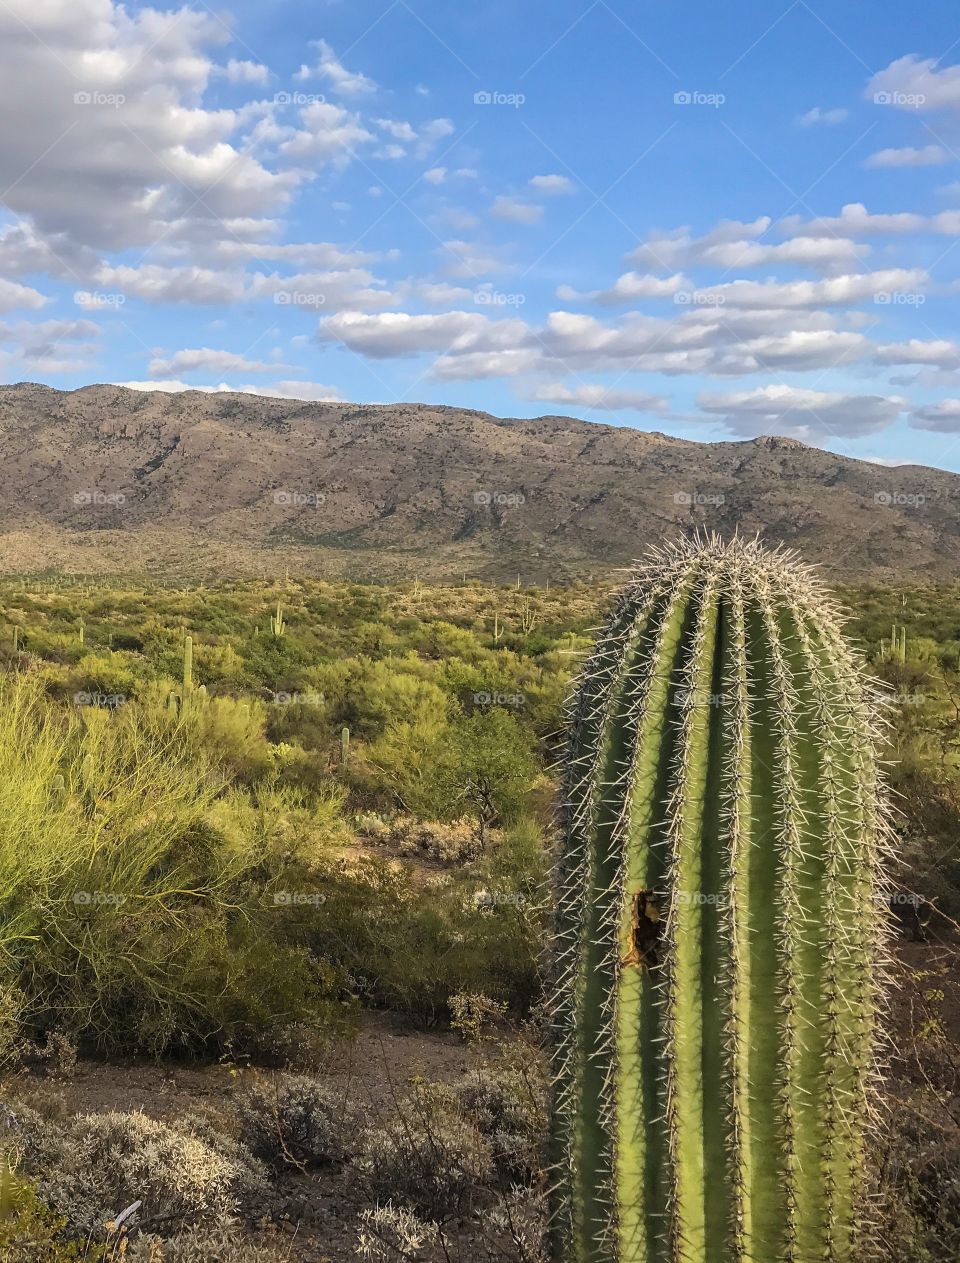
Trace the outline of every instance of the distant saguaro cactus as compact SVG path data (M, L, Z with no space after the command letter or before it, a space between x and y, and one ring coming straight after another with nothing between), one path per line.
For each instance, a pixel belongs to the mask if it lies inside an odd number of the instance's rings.
M271 631L274 637L282 637L286 631L286 626L283 614L281 602L278 600L275 615L271 615L270 620L270 625Z
M652 556L632 574L585 668L572 705L565 774L565 830L557 871L557 963L553 995L552 1258L560 1263L857 1263L862 1257L866 1127L872 1115L875 1026L881 995L885 904L882 869L888 829L875 758L874 700L857 656L844 643L836 610L810 573L788 553L764 551L756 542L684 541Z

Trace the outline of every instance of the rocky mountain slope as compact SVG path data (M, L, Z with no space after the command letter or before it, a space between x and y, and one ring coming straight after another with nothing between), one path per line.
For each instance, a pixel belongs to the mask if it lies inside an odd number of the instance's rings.
M477 575L502 578L520 573L529 580L603 574L630 562L649 542L704 526L727 534L736 529L790 545L840 578L952 577L960 557L960 476L914 465L893 469L842 457L783 438L708 444L560 417L503 420L486 413L424 404L358 405L288 401L241 394L143 393L101 384L66 393L32 383L0 387L0 568L28 570L51 567L82 571L159 569L172 573L268 572L282 565L368 577Z

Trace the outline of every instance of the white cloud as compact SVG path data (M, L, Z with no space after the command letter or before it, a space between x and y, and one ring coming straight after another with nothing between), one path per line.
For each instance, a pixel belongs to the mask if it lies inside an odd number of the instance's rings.
M897 397L847 395L842 393L824 392L783 385L768 385L748 391L723 394L703 392L696 399L701 411L712 416L721 416L731 433L749 437L772 433L814 442L836 437L858 437L885 429L906 409L906 401Z
M939 60L932 58L922 59L918 54L910 54L896 60L872 77L867 86L864 95L878 104L909 110L960 109L960 66L948 66L938 70Z
M872 299L878 295L922 292L930 279L922 269L885 269L872 272L835 276L815 281L761 282L742 280L706 287L697 291L700 301L706 304L714 302L718 305L759 308L824 307L848 305Z
M210 348L188 348L176 352L168 357L159 356L151 359L148 370L152 377L167 378L182 373L201 372L217 374L231 372L276 372L276 364L252 360L241 354Z
M807 265L820 269L833 270L842 266L849 266L867 253L868 249L823 229L819 235L806 234L780 243L759 241L771 228L772 222L767 216L750 223L723 221L702 237L693 237L685 227L669 234L654 234L627 256L629 261L643 264L649 267L672 268L699 265L728 269L749 268L779 263Z
M105 265L99 269L95 280L101 289L154 303L220 304L242 301L245 293L245 281L242 273L233 273L197 267L168 267L156 264L143 264L137 267Z
M672 297L682 290L688 290L693 287L686 277L679 273L669 277L660 277L630 271L620 276L610 289L580 293L568 286L559 286L556 296L563 301L586 301L605 306L610 306L647 298Z
M270 73L267 66L247 60L229 59L222 72L231 84L264 84L268 81Z
M435 186L439 186L445 182L448 172L446 167L441 166L427 170L422 177L424 181Z
M490 273L500 273L508 269L508 265L500 258L495 249L461 240L454 239L445 242L437 251L441 258L444 271L448 275L464 279L478 279Z
M45 296L35 289L20 283L0 278L0 313L20 308L39 309L49 300Z
M149 245L182 221L264 214L282 203L297 181L290 174L271 171L249 150L241 136L243 115L238 110L205 108L201 100L214 74L231 72L215 63L209 52L223 42L223 26L207 12L184 8L174 15L150 8L131 10L106 0L38 4L35 0L11 0L0 7L0 113L21 122L0 132L0 183L11 211L31 219L34 231L69 263L62 246L116 249Z
M664 413L669 407L669 401L662 395L630 389L583 383L571 387L555 381L540 384L525 396L530 400L577 406L599 411L634 411L642 413Z
M844 108L831 108L827 109L817 106L812 108L798 118L797 123L804 128L816 125L836 125L845 121L849 116L849 111Z
M321 320L318 335L320 341L339 342L354 350L374 358L386 358L447 350L458 345L466 348L471 337L481 335L492 326L483 314L458 311L433 315L413 315L403 312L385 312L373 315L346 313Z
M910 423L913 428L943 433L960 433L960 399L944 399L937 403L919 408L911 416Z
M331 90L341 95L353 97L373 94L377 89L377 84L371 79L360 73L348 71L339 60L331 46L323 39L311 42L319 54L315 66L302 65L295 77L300 83L317 77L328 84Z
M541 194L551 196L569 194L575 192L576 188L572 180L563 175L555 174L546 174L533 176L528 183L530 187Z
M307 105L300 111L299 126L279 146L279 155L290 163L329 163L335 166L342 166L349 162L355 150L373 142L374 136L364 125L359 115L333 103L325 102L314 102Z
M910 168L943 165L951 161L951 156L941 145L930 144L923 147L886 148L871 155L865 160L865 166L873 168Z
M496 198L491 208L491 213L495 218L509 222L527 225L537 224L543 217L543 206L524 202L517 198L501 195Z
M282 381L269 385L233 385L223 382L215 386L204 385L198 386L174 379L150 381L119 381L111 384L130 389L147 392L179 393L189 391L198 391L204 393L237 393L284 399L323 402L338 402L342 399L337 389L317 383L302 381Z
M954 342L941 339L925 341L917 339L912 339L906 342L879 345L876 349L875 357L876 363L889 365L914 364L948 370L960 368L960 345Z

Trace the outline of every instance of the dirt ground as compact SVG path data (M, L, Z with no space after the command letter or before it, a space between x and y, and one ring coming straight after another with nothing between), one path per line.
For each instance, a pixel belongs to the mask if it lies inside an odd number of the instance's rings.
M114 1064L82 1059L65 1075L37 1069L25 1071L4 1086L22 1097L58 1097L58 1107L70 1113L141 1110L149 1116L169 1123L192 1113L227 1115L232 1097L244 1080L254 1075L269 1078L276 1071L221 1065L200 1066L151 1062ZM412 1029L388 1014L369 1013L354 1041L333 1049L315 1073L339 1086L346 1100L363 1108L373 1120L392 1111L393 1101L405 1092L412 1080L455 1081L477 1063L478 1054L453 1034ZM276 1200L269 1209L280 1221L249 1234L255 1242L274 1245L278 1259L301 1260L306 1263L354 1263L358 1208L363 1204L339 1171L320 1171L279 1177Z

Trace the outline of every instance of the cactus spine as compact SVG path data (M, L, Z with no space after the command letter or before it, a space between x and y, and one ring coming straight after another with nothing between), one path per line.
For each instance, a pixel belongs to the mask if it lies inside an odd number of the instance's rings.
M558 861L557 964L552 999L554 1100L552 1254L557 1263L853 1263L859 1259L865 1156L883 940L881 863L888 831L874 757L873 701L830 602L791 554L765 552L757 543L688 540L650 557L625 587L579 683L571 712L565 775L565 836Z

